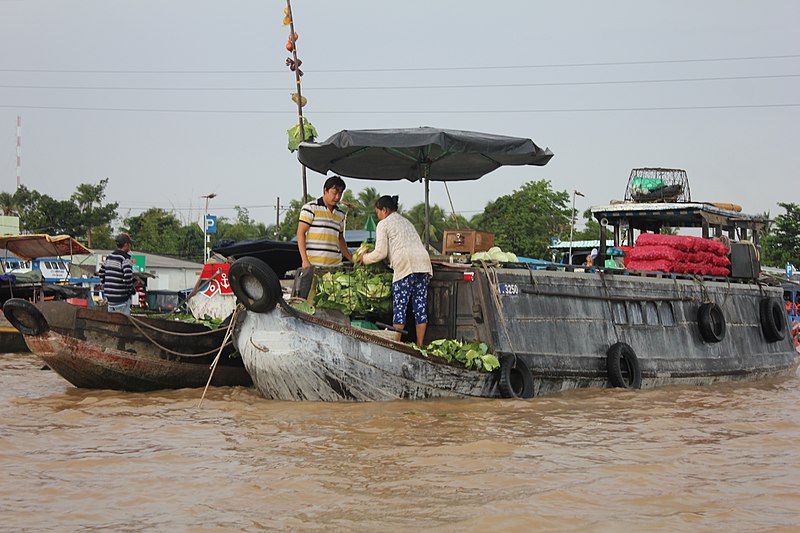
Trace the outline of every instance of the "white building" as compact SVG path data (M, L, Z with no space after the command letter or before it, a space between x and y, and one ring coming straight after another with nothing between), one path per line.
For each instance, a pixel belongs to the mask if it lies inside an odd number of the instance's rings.
M203 267L202 263L198 263L142 252L138 252L134 250L131 254L134 260L144 258L144 267L143 271L155 277L148 277L147 286L148 290L180 291L193 288L198 279ZM102 259L114 250L94 250L94 254L89 256L74 256L74 262L85 267L93 267L94 272L99 271Z

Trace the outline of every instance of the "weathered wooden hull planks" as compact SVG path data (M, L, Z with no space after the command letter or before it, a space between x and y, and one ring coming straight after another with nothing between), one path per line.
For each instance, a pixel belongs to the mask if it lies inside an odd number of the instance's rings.
M210 366L224 337L224 331L196 337L186 335L208 331L203 326L158 319L137 319L137 324L123 314L75 308L64 302L45 302L39 305L48 322L50 329L42 334L24 336L28 347L52 369L76 387L133 391L147 391L163 389L194 388L206 386L210 375ZM231 357L235 350L229 346L224 349L211 381L212 386L250 386L252 382L238 356ZM188 354L181 357L170 352ZM190 355L207 352L212 352L206 355Z

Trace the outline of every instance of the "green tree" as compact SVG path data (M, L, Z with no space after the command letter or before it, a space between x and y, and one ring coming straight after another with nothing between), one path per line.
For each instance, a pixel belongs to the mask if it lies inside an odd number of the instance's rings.
M116 244L112 235L112 229L110 225L103 225L95 228L93 238L93 247L99 249L115 249Z
M503 196L489 203L478 221L480 225L478 229L493 232L495 236L495 244L504 250L528 257L546 257L551 236L555 235L565 223L568 227L570 218L569 195L566 191L557 192L553 190L548 179L524 184L521 189L509 195Z
M762 243L765 261L768 265L781 268L789 261L795 265L800 265L800 205L793 203L777 203L787 212L778 216L774 219L770 233L766 236Z
M203 262L204 247L203 242L204 235L203 231L197 223L191 223L181 227L178 233L178 256L186 260L197 262Z
M0 192L0 211L2 215L7 216L19 215L19 208L14 194L3 191L4 192Z
M217 232L214 241L221 239L231 239L235 241L263 239L267 237L267 229L265 224L257 222L251 218L247 209L239 206L234 206L237 214L235 221L230 221L225 218L221 218L217 224Z
M283 214L283 215L279 231L276 237L277 240L288 241L295 237L297 232L297 227L300 211L304 203L296 199L290 201L289 206Z
M366 216L365 218L364 210L351 190L345 190L339 205L345 212L346 218L346 229L362 229Z
M363 230L368 216L372 215L375 220L374 209L375 203L381 195L375 187L368 187L356 194L350 190L346 190L340 203L340 207L345 211L347 216L346 229Z
M584 227L580 230L575 230L573 234L573 241L586 240L598 240L600 237L600 224L596 221L592 215L591 208L584 211L583 216L585 220ZM555 234L552 236L558 236L560 239L560 236ZM567 241L569 238L567 235Z
M73 235L81 240L82 236L75 228L80 228L81 213L72 201L58 201L47 195L42 195L35 191L25 191L19 196L28 200L22 205L21 211L21 229L29 233L41 233L53 235Z
M124 223L134 241L134 249L143 252L175 256L179 256L179 237L181 233L181 224L175 215L160 208L151 208L139 215L125 219Z
M70 198L77 208L79 214L77 226L73 228L73 235L80 239L84 239L89 247L93 247L93 235L96 228L101 227L110 228L111 223L117 218L117 209L119 205L117 202L102 204L106 196L105 190L109 180L105 177L97 185L88 183L80 184ZM106 236L110 237L110 231Z
M447 226L445 212L440 206L435 204L430 206L429 215L429 240L432 242L441 242L443 238L444 230ZM425 203L418 203L404 213L404 216L411 221L420 236L424 239L425 213Z

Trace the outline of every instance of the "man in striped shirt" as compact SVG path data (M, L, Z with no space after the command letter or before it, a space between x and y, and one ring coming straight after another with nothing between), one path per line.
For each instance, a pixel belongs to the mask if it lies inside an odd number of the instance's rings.
M302 269L312 266L334 267L342 264L342 257L352 261L352 257L343 235L345 214L338 206L346 186L343 180L338 176L332 176L326 180L323 189L323 196L304 205L300 212L297 234L298 245L302 260Z
M131 309L131 296L134 292L132 264L130 253L132 238L126 233L121 233L114 239L118 249L107 256L99 272L105 298L108 302L108 311L121 312L130 315Z

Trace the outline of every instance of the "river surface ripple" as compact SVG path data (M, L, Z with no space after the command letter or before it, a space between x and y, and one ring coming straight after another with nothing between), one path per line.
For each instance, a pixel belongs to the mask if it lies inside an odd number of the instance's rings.
M251 531L255 530L406 531L421 528L433 531L796 531L800 522L800 378L795 374L777 380L698 387L672 387L644 391L586 390L526 401L476 400L370 403L295 403L263 400L253 389L212 388L199 408L200 390L129 393L75 389L29 354L1 354L0 361L0 529L4 531Z

